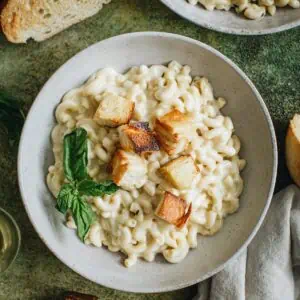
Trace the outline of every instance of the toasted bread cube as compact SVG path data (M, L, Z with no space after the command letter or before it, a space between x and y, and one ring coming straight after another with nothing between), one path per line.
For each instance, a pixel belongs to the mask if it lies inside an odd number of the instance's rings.
M135 188L139 188L146 182L147 178L147 165L145 160L138 155L134 153L121 150L118 150L114 155L112 162L112 178L115 183L116 184L127 190L131 190Z
M190 188L194 180L198 174L199 170L192 157L190 156L181 156L171 161L170 161L159 169L159 171L164 178L166 180L176 188L181 190Z
M167 222L176 226L180 228L184 226L186 223L191 213L191 208L192 210L191 204L189 207L187 213L186 212L187 205L186 201L179 197L169 192L165 192L163 196L163 198L159 204L155 212L157 216Z
M191 127L191 118L188 116L182 113L179 110L175 109L161 117L156 120L155 127L157 132L171 141L176 142L180 139L180 135L187 135L188 137Z
M162 137L159 135L157 135L157 140L162 149L169 155L173 155L185 150L188 144L188 140L186 138L182 138L177 142L176 143L168 141L167 139Z
M118 129L120 137L120 143L122 148L127 151L133 151L139 154L147 152L159 151L159 145L154 135L150 130L147 122L136 122L128 125L124 125L119 127Z
M174 154L176 150L177 144L184 139L186 146L189 140L189 139L194 132L193 127L193 123L190 117L186 115L175 109L160 118L156 119L154 129L157 134L157 138L165 151L170 155Z
M132 114L134 110L134 103L130 100L126 98L121 97L111 93L106 93L103 97L95 114L93 118L99 125L103 126L116 127L120 125L126 124L130 121Z
M188 208L188 211L177 221L176 225L178 228L182 228L187 222L192 212L192 204L191 202Z

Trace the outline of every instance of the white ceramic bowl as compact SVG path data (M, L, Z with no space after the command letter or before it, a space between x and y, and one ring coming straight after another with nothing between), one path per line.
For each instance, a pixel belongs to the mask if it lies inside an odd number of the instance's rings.
M212 48L197 41L182 36L164 33L142 32L114 37L91 46L75 56L62 66L47 82L36 99L28 115L23 131L19 148L18 167L19 184L24 204L30 219L37 232L48 247L61 261L83 276L99 284L117 289L135 292L160 292L182 288L205 279L221 270L227 262L244 249L254 236L265 217L273 191L277 166L277 152L274 130L269 114L261 97L253 85L243 72L227 58ZM170 59L192 66L193 75L206 75L215 89L215 94L227 98L229 103L223 111L232 117L238 135L241 139L243 147L242 156L247 159L248 165L243 174L245 186L239 211L226 219L223 229L213 237L199 237L199 244L197 249L192 250L181 264L169 264L159 257L152 263L140 261L133 267L127 270L122 264L122 254L112 253L105 249L87 246L80 242L75 233L64 225L64 218L55 208L55 202L48 189L45 182L47 170L53 159L50 138L50 133L55 123L54 112L63 95L71 89L82 84L90 75L101 68L110 66L122 72L134 65L166 64Z
M278 8L276 14L272 17L268 15L262 19L253 21L245 18L243 15L239 15L232 11L229 12L216 10L212 11L208 11L198 4L199 5L194 6L190 4L185 0L160 0L163 3L176 13L186 19L202 27L230 34L249 35L257 35L268 34L283 31L300 25L300 9L282 8Z

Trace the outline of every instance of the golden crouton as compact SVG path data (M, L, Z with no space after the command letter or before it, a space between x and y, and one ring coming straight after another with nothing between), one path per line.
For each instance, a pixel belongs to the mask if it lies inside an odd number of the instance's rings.
M190 204L187 212L186 213L187 204L184 200L177 196L176 196L169 192L165 192L164 196L156 210L156 215L165 221L169 223L174 225L179 228L183 227L187 221L191 213L192 209L192 204Z
M176 143L168 141L167 139L158 134L157 135L157 140L162 149L169 155L173 155L173 154L177 153L177 147L179 146L179 142ZM184 143L184 147L183 147L185 150L188 141L187 140L186 138L182 138L182 142Z
M183 140L187 144L190 136L194 133L192 121L190 117L182 113L176 109L175 109L163 116L157 119L155 123L154 129L157 134L157 138L164 150L170 155L174 153L179 142Z
M191 124L190 123L190 118L186 115L182 113L179 110L175 109L160 118L157 119L155 125L156 131L163 136L168 138L171 141L176 142L180 139L180 134L184 134L189 128Z
M187 189L191 187L193 181L198 174L199 170L192 157L190 156L180 156L164 165L158 170L164 178L168 182L178 189Z
M131 190L135 188L139 188L146 182L147 178L146 176L147 172L147 165L145 160L136 154L128 152L121 150L115 152L112 162L112 178L115 184L127 190Z
M134 103L130 100L126 98L121 97L111 93L106 93L103 97L95 114L93 118L99 125L103 126L116 127L120 125L126 124L130 121L134 108Z
M147 152L159 151L159 146L157 141L154 135L150 130L147 122L135 122L128 125L124 125L118 128L119 131L121 147L127 151L133 151L139 154Z

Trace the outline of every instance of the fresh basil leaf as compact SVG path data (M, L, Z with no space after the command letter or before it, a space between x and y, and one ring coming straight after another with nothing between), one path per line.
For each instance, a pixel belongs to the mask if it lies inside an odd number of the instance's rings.
M94 213L91 208L89 204L81 198L76 187L72 184L64 184L61 189L58 196L56 208L62 213L65 214L70 209L74 220L77 227L77 232L80 239L84 241L84 239L94 219Z
M65 214L69 208L70 209L71 209L74 201L76 201L79 195L78 196L78 191L75 189L73 185L69 184L64 184L61 189L58 195L57 200L56 208L62 213Z
M104 181L100 183L97 183L90 179L87 172L88 158L88 154L87 133L85 129L81 128L78 128L64 137L64 155L63 160L65 177L71 183L63 185L57 199L57 209L64 214L70 209L77 228L77 232L80 239L84 241L86 235L94 219L94 213L91 208L91 206L79 195L86 196L101 196L105 194L112 194L118 190L118 186L109 180Z
M120 188L115 184L114 183L112 180L104 180L100 182L100 184L105 186L109 186L113 185L116 186L117 190L118 189Z
M89 204L85 201L78 195L77 200L72 202L72 207L71 209L73 218L77 227L77 233L79 237L83 242L85 240L84 239L89 230L90 226L92 223L94 219L94 213L91 208Z
M87 133L85 129L81 128L78 128L69 134L64 137L64 170L65 176L69 181L73 181L77 180L80 181L87 178L88 176L87 172L88 156Z
M78 188L79 192L83 195L90 196L102 196L105 194L111 194L115 193L118 189L118 186L112 181L108 180L98 183L97 183L92 180L84 180L79 183Z

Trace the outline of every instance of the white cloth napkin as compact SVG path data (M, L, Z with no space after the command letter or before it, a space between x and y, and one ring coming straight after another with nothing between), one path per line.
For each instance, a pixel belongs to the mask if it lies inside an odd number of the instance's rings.
M223 270L210 279L199 284L198 289L198 294L193 300L292 300L296 299L300 300L300 194L300 189L293 185L288 187L274 196L265 220L259 231L244 253L232 262Z

